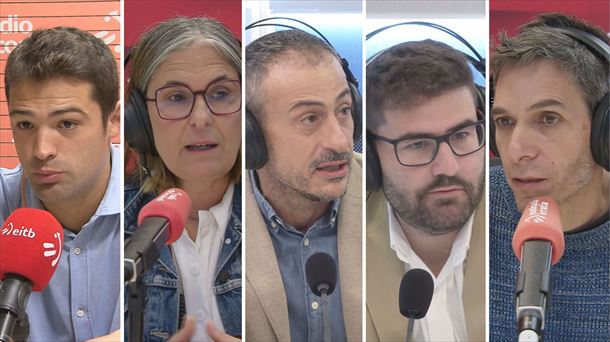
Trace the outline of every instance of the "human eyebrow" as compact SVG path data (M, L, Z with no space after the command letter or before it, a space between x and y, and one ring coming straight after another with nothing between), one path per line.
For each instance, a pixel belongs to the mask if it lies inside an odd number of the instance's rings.
M72 106L74 107L69 107L57 109L52 111L50 114L52 116L58 116L69 113L76 113L80 114L84 116L88 116L86 112L80 108L76 107ZM18 109L14 109L9 112L9 116L18 115L34 116L35 115L33 111L29 110Z
M347 95L350 94L350 90L347 88L345 88L336 98L336 102L337 102Z
M528 107L528 110L532 110L541 109L547 107L555 107L566 108L564 104L560 101L555 99L543 99L533 104Z
M158 88L162 88L172 86L185 86L191 88L186 83L181 81L175 80L168 80L160 87ZM230 80L234 80L236 79L230 77L226 74L222 74L211 80L207 85L208 86L211 84L221 81Z
M394 140L420 139L421 138L431 138L439 136L443 136L442 135L427 133L407 133ZM477 120L465 119L459 123L448 128L444 133L449 134L454 132L464 127L474 124L478 122Z

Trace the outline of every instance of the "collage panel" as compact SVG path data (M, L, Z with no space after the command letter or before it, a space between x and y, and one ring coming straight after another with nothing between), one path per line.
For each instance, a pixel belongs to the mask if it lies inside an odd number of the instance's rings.
M492 0L489 7L491 47L490 71L493 77L490 139L495 161L489 172L490 233L489 238L489 316L491 341L532 340L610 341L610 225L608 213L609 202L608 119L608 67L610 55L608 42L610 3L603 1L545 1L532 8L524 3Z
M119 0L110 0L102 3L54 1L2 1L0 21L0 69L2 74L0 104L0 278L0 341L83 341L98 337L119 340L121 311L120 282L120 194L122 171L120 143L120 75L121 27L120 4Z
M361 341L362 334L362 158L357 145L361 137L361 104L358 80L361 75L362 41L361 35L362 3L358 1L245 1L246 32L246 178L245 185L246 219L246 339L254 341Z
M129 341L189 341L236 340L242 337L242 235L241 136L242 108L241 1L211 2L181 1L167 2L125 1L126 76L125 99L125 151L126 161L124 194L125 276L125 339Z
M485 57L487 44L485 2L453 1L445 5L401 2L375 2L366 8L366 123L367 169L366 192L366 341L483 341L486 335L485 314L485 215Z

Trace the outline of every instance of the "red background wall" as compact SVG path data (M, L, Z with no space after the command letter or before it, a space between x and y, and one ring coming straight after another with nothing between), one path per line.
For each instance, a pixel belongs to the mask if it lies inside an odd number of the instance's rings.
M178 0L170 1L166 0L162 1L156 0L151 1L145 0L125 0L125 43L126 49L129 49L136 41L139 36L149 27L156 23L178 15L187 16L206 16L213 17L225 24L237 37L241 37L241 0L226 0L220 1L216 0L208 1Z
M490 0L489 8L490 10L490 36L494 38L500 29L504 29L511 35L515 34L518 30L519 26L530 21L534 17L538 14L549 12L560 12L579 17L602 28L608 33L610 30L610 1L606 0L557 0L553 1L543 0L513 0L509 1L503 0Z
M18 163L11 132L4 86L4 69L9 54L16 45L24 39L28 37L33 29L48 28L59 26L74 26L85 30L104 40L110 47L119 63L121 43L120 26L120 4L119 0L5 0L0 0L0 167L14 168Z

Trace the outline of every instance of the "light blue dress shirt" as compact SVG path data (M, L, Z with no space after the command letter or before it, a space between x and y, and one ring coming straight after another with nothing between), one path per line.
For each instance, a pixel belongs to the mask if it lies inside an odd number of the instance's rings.
M57 268L47 287L41 292L32 292L27 305L26 311L29 317L30 333L28 341L81 341L108 334L113 331L120 328L120 227L120 199L122 192L121 179L122 165L120 148L112 147L112 169L105 195L95 213L77 235L64 228L64 242L63 251ZM23 175L23 169L19 166L14 169L0 169L0 222L4 222L10 213L21 206L20 189L20 180ZM28 207L43 208L28 182L26 186L26 201Z
M300 232L293 227L283 222L258 188L258 180L255 172L251 170L250 175L255 197L268 229L273 244L283 283L287 300L291 340L295 342L304 341L324 341L324 330L321 297L316 296L310 289L306 277L305 268L308 258L315 253L322 252L329 254L338 266L337 235L337 217L340 200L333 201L331 207L327 213L321 217L304 233ZM331 330L331 341L346 341L339 276L337 271L337 281L335 290L328 298L328 311Z

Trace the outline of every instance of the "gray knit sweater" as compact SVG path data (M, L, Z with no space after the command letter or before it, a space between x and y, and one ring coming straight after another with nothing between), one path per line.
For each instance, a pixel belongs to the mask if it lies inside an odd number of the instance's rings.
M577 233L565 234L565 251L561 259L552 269L552 296L543 334L545 341L610 341L610 222L606 219L598 225ZM490 211L489 268L490 272L489 299L490 341L517 341L515 310L514 285L519 266L518 262L512 251L511 243L513 234L521 215L517 210L513 194L508 185L502 167L493 167L490 172Z

